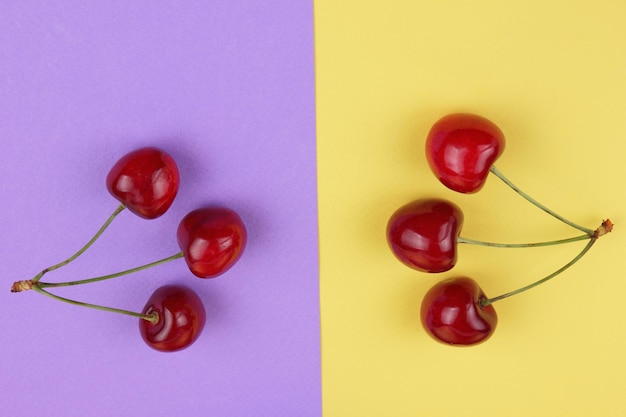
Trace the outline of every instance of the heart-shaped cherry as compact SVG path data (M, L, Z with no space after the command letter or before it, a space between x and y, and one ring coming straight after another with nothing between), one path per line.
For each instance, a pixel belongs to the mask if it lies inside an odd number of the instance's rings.
M203 303L197 294L189 288L175 285L166 285L158 289L152 294L143 310L143 314L157 314L157 321L153 323L141 318L139 322L141 336L149 346L160 351L171 352L181 350L187 347L197 340L204 327L206 319L206 314Z
M143 218L154 219L165 213L171 205L178 191L179 183L179 174L177 166L173 158L162 150L152 147L146 147L131 152L123 156L113 167L108 174L106 180L106 185L109 192L132 212Z
M438 283L428 291L423 300L421 307L421 322L426 331L436 340L446 344L455 345L474 345L486 341L494 332L498 321L496 312L491 304L482 307L481 302L487 299L481 288L474 280L464 277L447 279Z
M450 189L463 193L473 193L481 189L485 182L490 169L494 162L503 153L505 146L505 138L501 130L494 123L483 117L473 114L459 113L445 116L436 122L432 127L427 137L426 144L426 156L431 169L440 181Z
M245 226L239 215L232 210L220 207L209 207L195 210L187 214L180 223L177 232L177 240L189 268L194 275L203 278L213 278L223 273L234 265L241 256L247 242L247 234Z
M410 267L421 271L434 273L447 271L456 264L457 256L457 240L463 224L463 214L460 208L451 202L441 199L424 199L414 201L398 209L391 217L387 226L387 240L392 251L401 262Z

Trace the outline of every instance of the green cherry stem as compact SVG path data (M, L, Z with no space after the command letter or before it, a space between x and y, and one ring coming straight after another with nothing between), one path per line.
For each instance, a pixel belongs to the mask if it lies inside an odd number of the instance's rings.
M119 272L107 275L86 279L55 283L39 282L38 285L41 288L63 287L86 284L110 279L119 277L143 270L172 261L173 260L183 257L183 252L180 252L173 255L151 263Z
M11 292L20 292L32 289L41 288L65 287L86 284L111 279L127 275L136 272L147 269L175 260L184 256L183 251L157 261L115 273L92 278L54 283L45 282L30 280L23 280L14 282L11 288Z
M46 268L36 275L32 280L33 284L37 282L48 272L55 270L68 264L74 260L82 254L97 240L116 217L117 215L125 209L125 205L120 204L96 233L86 244L73 255L67 259L59 263L52 266Z
M495 247L502 248L520 248L535 247L550 246L569 243L593 238L587 234L582 235L570 238L550 241L529 243L515 243L511 244L507 243L499 243L480 241L466 238L459 236L457 239L457 243L465 244L469 244L481 246Z
M99 310L122 314L139 318L145 320L149 321L155 325L158 321L158 313L154 312L150 314L144 314L126 310L120 309L99 305L87 303L66 298L58 296L47 291L41 288L36 284L32 289L39 293L62 302L78 306L90 308Z
M531 284L513 291L492 298L482 299L479 304L483 307L487 306L495 302L515 295L533 288L541 284L542 284L558 275L573 265L577 262L586 254L596 241L598 239L593 236L580 253L569 262L554 272L547 276Z
M546 207L524 192L501 173L495 166L491 166L490 171L492 173L502 180L506 184L517 193L529 202L545 212L549 214L564 223L589 235L590 237L594 235L594 231L585 227L579 225L563 217Z

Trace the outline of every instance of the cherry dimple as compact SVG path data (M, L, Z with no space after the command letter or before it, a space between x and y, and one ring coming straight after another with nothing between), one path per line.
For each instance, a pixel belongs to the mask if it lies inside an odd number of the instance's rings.
M497 313L491 304L485 306L481 304L487 298L479 286L473 279L465 277L459 277L441 281L428 291L423 300L421 308L421 322L427 333L440 342L452 345L475 345L483 342L490 338L497 325Z
M189 288L176 285L166 285L158 289L152 294L143 310L143 314L156 314L157 318L156 324L144 319L139 319L140 332L144 341L152 348L159 351L170 352L181 350L186 348L196 341L204 327L206 319L206 313L202 302L198 295Z

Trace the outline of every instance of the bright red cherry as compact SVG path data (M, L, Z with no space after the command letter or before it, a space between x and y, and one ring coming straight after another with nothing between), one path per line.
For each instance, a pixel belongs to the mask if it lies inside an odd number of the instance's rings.
M426 144L426 156L431 169L440 181L450 189L463 193L474 193L481 189L485 182L490 169L494 162L503 153L505 146L505 138L501 130L492 121L477 115L460 113L447 115L436 122L432 127L427 137Z
M177 193L179 185L179 174L177 166L174 160L170 155L159 149L151 147L146 147L131 152L122 157L113 167L107 176L106 181L107 188L112 195L126 206L130 211L143 218L154 219L165 213L171 205Z
M410 267L421 271L434 273L447 271L456 264L457 256L457 239L461 230L464 218L461 209L451 202L440 199L425 199L414 201L398 209L391 217L387 226L387 240L392 251L401 262Z
M247 242L247 234L245 226L237 213L227 208L212 207L195 210L186 215L180 223L177 232L177 240L189 268L193 274L201 278L213 278L223 273L233 266L241 256Z
M175 285L166 285L158 289L152 294L142 312L144 314L150 314L157 313L158 319L156 324L140 318L139 326L142 337L149 346L159 351L170 352L181 350L189 346L196 341L205 326L206 314L203 303L197 294L189 288Z
M428 291L423 300L421 307L421 322L426 331L436 340L446 344L455 345L474 345L486 341L493 333L497 325L497 315L493 305L482 306L481 301L487 299L481 288L473 279L463 277L445 280L438 283Z

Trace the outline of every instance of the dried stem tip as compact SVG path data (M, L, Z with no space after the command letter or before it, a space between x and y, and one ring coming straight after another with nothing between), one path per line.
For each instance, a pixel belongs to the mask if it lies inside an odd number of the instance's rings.
M33 287L33 283L32 279L30 280L23 280L14 282L11 287L11 291L12 293L25 291L27 290L31 290Z
M603 220L601 225L594 231L594 237L597 238L609 233L612 231L614 224L608 219L605 220Z

